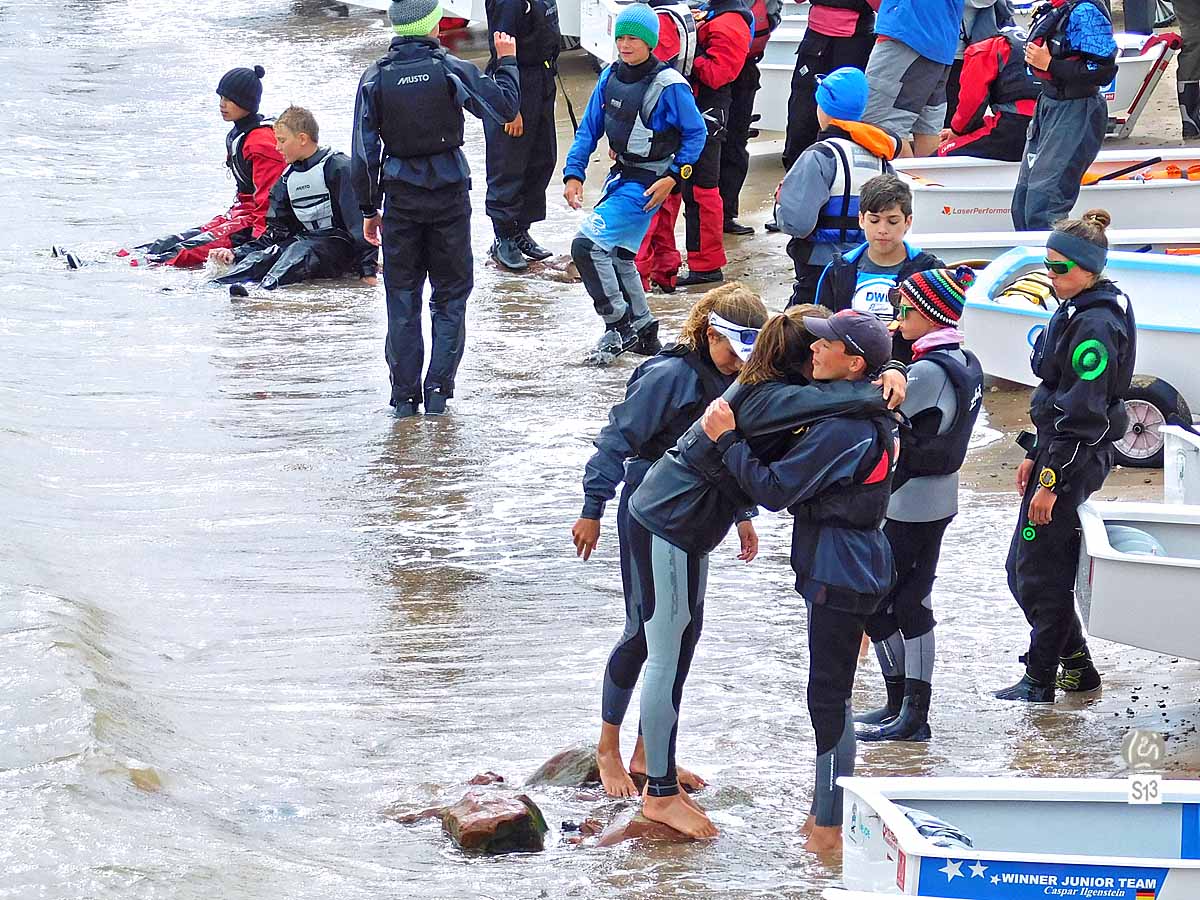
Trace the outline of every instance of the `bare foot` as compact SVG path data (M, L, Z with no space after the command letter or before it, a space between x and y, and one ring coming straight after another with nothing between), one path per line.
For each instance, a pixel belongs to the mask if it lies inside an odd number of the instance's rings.
M805 843L805 849L810 852L821 854L826 854L840 851L842 847L842 831L840 826L814 826Z
M676 764L676 776L681 787L690 792L698 792L707 786L707 782L700 776ZM646 776L646 765L643 741L639 734L630 763L629 770L631 774Z
M809 813L800 831L800 835L803 837L807 837L812 834L815 824L815 816Z
M705 813L693 804L688 803L681 794L665 797L656 797L644 796L643 800L642 813L645 818L664 824L693 839L700 840L718 837L718 830Z
M597 753L601 781L605 792L609 797L629 798L637 796L637 791L629 774L626 770L618 749L617 753L601 752Z

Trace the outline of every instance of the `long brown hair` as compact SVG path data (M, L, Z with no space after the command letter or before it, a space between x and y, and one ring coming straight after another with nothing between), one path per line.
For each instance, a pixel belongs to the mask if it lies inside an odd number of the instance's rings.
M804 326L802 320L806 316L811 317L828 318L832 313L824 307L813 304L800 304L788 308L784 313L771 317L763 327L755 343L753 352L738 376L738 381L744 384L753 385L771 381L797 382L802 379L804 366L811 358L811 347L814 337Z
M747 328L760 329L767 321L769 313L759 296L741 283L736 281L724 284L705 293L692 307L679 335L678 341L694 350L708 345L709 313L716 312L722 319Z

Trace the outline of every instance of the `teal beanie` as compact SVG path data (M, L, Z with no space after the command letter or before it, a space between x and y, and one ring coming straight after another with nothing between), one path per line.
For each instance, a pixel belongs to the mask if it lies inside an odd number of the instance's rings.
M652 50L657 46L659 38L659 25L658 16L650 6L642 2L634 2L625 8L619 15L616 21L614 31L614 39L626 35L641 39Z

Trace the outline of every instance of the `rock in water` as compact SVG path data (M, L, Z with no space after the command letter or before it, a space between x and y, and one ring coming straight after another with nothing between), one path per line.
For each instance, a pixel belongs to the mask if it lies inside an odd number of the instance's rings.
M577 786L599 782L600 777L596 746L588 744L570 748L557 753L543 764L526 782L531 785Z
M692 839L666 825L646 819L637 809L631 809L621 814L607 826L596 843L596 847L611 847L628 840L644 839L677 843L690 842Z
M468 784L472 786L482 786L505 782L505 778L501 775L490 770L476 775L469 780Z
M457 804L446 809L442 817L443 828L463 850L492 854L538 851L544 849L544 836L548 829L544 817L532 800L523 795L493 794L470 791Z

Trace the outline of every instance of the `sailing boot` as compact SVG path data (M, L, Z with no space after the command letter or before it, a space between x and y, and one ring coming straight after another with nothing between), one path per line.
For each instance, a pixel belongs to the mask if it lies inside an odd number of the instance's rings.
M510 271L521 271L527 268L528 264L514 237L503 237L497 236L489 251L489 255L499 266Z
M434 385L424 389L424 406L426 415L439 416L445 414L447 409L447 399L440 386Z
M1200 138L1200 82L1179 82L1178 87L1178 101L1182 123L1182 139L1187 140Z
M1060 657L1060 668L1056 683L1058 688L1067 692L1078 693L1095 691L1101 687L1101 678L1092 661L1089 650L1085 645L1082 649L1066 656Z
M676 284L677 287L691 287L722 283L724 280L722 269L706 270L693 270L689 269L688 274L677 279Z
M890 741L904 741L921 742L930 740L931 733L928 723L928 716L931 694L931 683L915 679L904 679L905 691L899 715L888 723L856 730L856 739L867 742Z
M1039 678L1032 676L1027 667L1025 674L1017 683L1005 689L995 692L994 696L998 699L1034 703L1053 703L1055 699L1055 692L1054 673L1050 673L1047 678ZM1021 655L1018 660L1024 664L1027 660L1027 655Z
M906 679L901 675L896 676L884 676L885 685L887 693L887 703L884 707L855 716L854 721L859 724L880 725L891 722L900 714L906 694Z
M522 254L530 259L537 261L545 260L553 255L551 251L541 246L534 240L526 229L514 237L514 242Z
M630 349L633 353L646 356L654 356L663 348L658 336L659 328L659 321L652 319L647 323L636 330L637 342Z
M638 334L632 329L627 313L622 319L616 322L606 324L606 330L597 343L595 350L600 353L618 355L638 342Z

